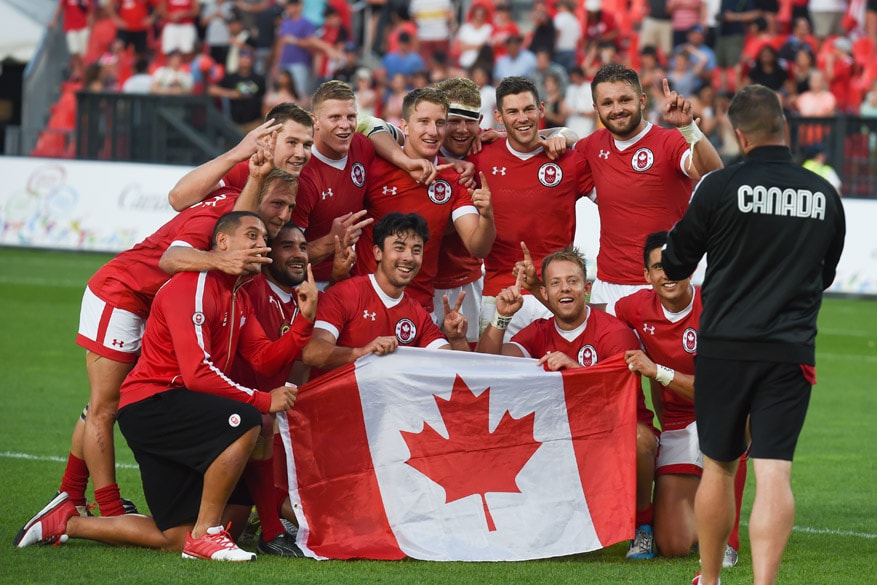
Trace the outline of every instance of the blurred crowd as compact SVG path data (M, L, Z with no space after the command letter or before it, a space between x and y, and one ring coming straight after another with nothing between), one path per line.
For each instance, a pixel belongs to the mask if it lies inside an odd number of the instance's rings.
M311 91L323 80L340 78L355 89L359 110L398 123L403 96L411 89L455 76L469 77L482 89L483 127L495 127L493 86L509 74L533 78L546 107L545 126L567 126L586 137L596 125L589 83L598 68L609 63L620 63L639 71L643 87L649 94L649 118L657 122L663 95L661 79L667 76L673 89L692 98L703 130L726 158L734 157L737 146L726 113L735 88L758 82L778 92L789 115L823 117L846 113L877 117L877 0L537 0L529 4L507 4L505 0L367 0L356 31L351 4L343 0L60 0L52 26L63 26L72 57L65 92L52 115L71 117L75 91L211 95L243 132L253 128L276 103L293 102L307 108Z

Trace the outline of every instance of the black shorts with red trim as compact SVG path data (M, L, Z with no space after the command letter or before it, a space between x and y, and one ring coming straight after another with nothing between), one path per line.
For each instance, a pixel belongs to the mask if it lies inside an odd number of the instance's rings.
M204 474L213 461L231 445L254 427L261 427L262 419L258 410L251 405L224 397L175 388L127 406L119 411L118 424L139 465L145 498L159 529L164 530L189 523L194 523L200 506Z
M715 460L727 462L738 459L747 449L746 424L749 419L751 438L750 458L792 460L798 439L804 422L812 388L811 383L805 375L804 366L791 363L718 359L697 355L695 362L695 409L700 447L703 454Z

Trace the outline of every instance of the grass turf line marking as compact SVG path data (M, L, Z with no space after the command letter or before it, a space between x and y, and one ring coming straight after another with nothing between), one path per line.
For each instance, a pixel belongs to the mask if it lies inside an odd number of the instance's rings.
M23 453L16 453L6 451L8 452L0 452L0 458L21 459L35 461L48 461L52 462L67 463L67 457L48 456L40 456ZM115 467L127 469L138 469L139 467L135 464L117 462Z
M831 529L821 529L794 525L792 531L794 532L823 535L849 536L854 537L868 539L877 539L877 534L863 533L859 532ZM748 522L741 520L739 525L742 527L748 527Z

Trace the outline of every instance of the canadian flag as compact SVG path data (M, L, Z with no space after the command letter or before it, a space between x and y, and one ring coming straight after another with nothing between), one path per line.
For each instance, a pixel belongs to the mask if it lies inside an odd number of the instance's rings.
M368 356L303 386L294 409L278 420L288 458L290 496L299 521L298 545L313 558L416 559L474 561L525 560L592 551L632 537L634 530L637 378L630 373L620 354L593 367L546 373L535 360L459 352L401 348L388 356Z

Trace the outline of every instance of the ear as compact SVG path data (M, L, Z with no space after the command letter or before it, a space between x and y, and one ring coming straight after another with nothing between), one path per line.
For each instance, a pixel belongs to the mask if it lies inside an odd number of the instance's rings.
M590 297L592 286L592 281L586 279L585 283L584 290L587 297Z
M373 253L375 257L377 263L380 263L382 259L383 254L382 253L382 249L377 244L373 244Z
M648 268L644 268L644 270L643 272L645 281L650 284L651 282L649 278L649 272Z
M219 231L216 235L214 248L218 251L227 251L229 244L229 235L224 232Z
M539 105L539 117L540 119L544 118L545 111L544 102L540 100Z
M497 107L497 109L494 109L494 116L495 120L498 124L503 125L503 122L500 111Z
M647 102L648 98L645 92L643 92L640 97L640 110L645 111L647 106Z

